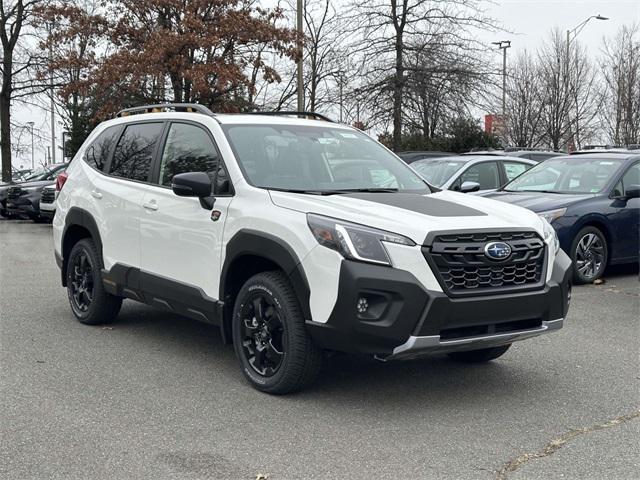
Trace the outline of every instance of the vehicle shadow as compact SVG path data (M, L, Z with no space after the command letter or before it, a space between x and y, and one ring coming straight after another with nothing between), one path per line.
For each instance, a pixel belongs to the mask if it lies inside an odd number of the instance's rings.
M178 357L186 361L181 367L207 375L207 368L216 369L216 376L230 382L229 388L240 390L247 396L257 395L261 401L292 404L321 403L327 408L348 408L358 410L365 404L373 408L389 406L414 410L436 405L455 408L475 402L480 397L500 402L528 391L538 382L547 384L545 389L561 388L560 384L553 386L548 383L558 381L536 365L542 358L537 358L529 364L520 357L517 346L497 361L479 365L457 363L441 355L408 361L382 362L366 356L339 354L327 356L319 380L303 392L283 397L266 396L254 390L248 385L240 372L232 345L224 345L217 327L169 313L155 310L150 307L129 302L119 316L113 328L129 335L135 335L135 343L141 348L163 349L174 358Z
M630 264L614 265L607 267L604 277L605 280L610 280L624 276L633 275L638 276L640 271L640 263L632 263Z

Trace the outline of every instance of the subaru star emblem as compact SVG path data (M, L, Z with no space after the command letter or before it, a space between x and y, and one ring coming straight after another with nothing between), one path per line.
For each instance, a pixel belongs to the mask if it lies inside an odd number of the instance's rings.
M511 248L509 244L502 242L492 242L485 245L484 252L487 257L493 260L503 260L507 258L511 255Z

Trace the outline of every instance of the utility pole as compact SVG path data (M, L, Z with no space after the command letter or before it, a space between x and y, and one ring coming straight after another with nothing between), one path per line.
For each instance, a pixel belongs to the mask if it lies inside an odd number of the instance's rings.
M339 122L343 124L343 73L341 70L339 73L339 97L340 109Z
M51 121L51 139L52 163L56 163L56 141L55 118L54 91L53 82L53 72L50 72L50 99ZM51 63L53 55L52 46L49 46L49 62ZM48 24L49 36L53 29L53 22Z
M35 167L34 156L34 123L35 122L31 121L26 123L29 127L30 132L31 136L31 167L32 171Z
M302 37L303 33L303 0L297 0L297 31L299 36L298 43L298 50L297 79L297 110L301 112L305 110L303 76L303 41Z

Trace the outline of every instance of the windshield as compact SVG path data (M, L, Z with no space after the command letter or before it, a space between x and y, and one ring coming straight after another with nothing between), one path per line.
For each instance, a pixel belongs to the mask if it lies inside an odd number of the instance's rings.
M540 191L556 193L577 194L598 193L605 187L624 161L620 159L588 159L575 157L570 159L564 158L549 159L525 172L504 187L503 191Z
M428 182L433 185L440 187L446 183L453 175L465 165L466 161L454 161L443 159L439 159L437 160L425 160L414 162L411 166Z
M393 191L419 193L431 193L425 182L400 160L366 135L356 131L340 128L293 125L228 125L223 128L246 178L252 185L263 188L307 192L334 192L358 190Z

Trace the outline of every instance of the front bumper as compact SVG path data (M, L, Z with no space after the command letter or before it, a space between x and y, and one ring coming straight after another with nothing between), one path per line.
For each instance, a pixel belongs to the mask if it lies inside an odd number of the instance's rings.
M37 195L27 195L19 197L15 199L7 199L6 209L7 213L15 215L24 215L33 218L38 216L40 212L39 204L40 202L39 194Z
M341 268L339 295L332 313L326 324L308 321L307 326L314 341L324 348L352 353L372 354L382 359L396 359L411 358L428 353L442 353L461 350L473 350L508 344L560 329L566 316L570 300L571 261L561 250L555 260L550 280L538 290L459 298L453 298L440 291L425 290L414 276L407 271L343 260ZM358 312L358 306L364 302L369 306L366 312Z

